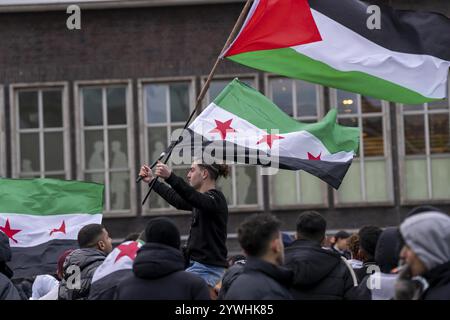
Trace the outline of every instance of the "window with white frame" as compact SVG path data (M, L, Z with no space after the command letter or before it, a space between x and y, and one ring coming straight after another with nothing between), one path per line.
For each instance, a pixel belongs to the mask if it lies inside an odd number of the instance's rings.
M360 128L360 143L358 153L350 167L340 187L336 193L335 202L339 204L378 203L385 203L393 201L390 147L388 102L383 101L340 90L336 90L332 89L330 95L332 107L337 107L338 111L338 123L345 126L351 126Z
M322 87L308 82L280 77L270 76L267 80L268 96L274 103L286 113L292 117L302 122L316 122L323 116ZM273 207L294 205L303 205L326 206L327 200L327 189L326 184L316 177L306 172L302 171L279 170L278 173L270 177L270 184L271 204Z
M104 200L105 212L115 214L133 212L135 205L134 196L135 192L133 162L133 142L131 92L131 84L121 82L104 84L95 82L87 84L75 84L79 99L79 112L78 125L80 142L78 146L81 167L78 172L79 179L105 184Z
M6 140L5 135L5 125L6 121L5 120L4 99L4 93L3 86L0 86L0 177L5 177L6 175L6 159L5 144Z
M19 86L11 85L13 106L11 115L13 140L12 145L12 161L13 177L33 178L31 177L70 179L70 158L69 129L67 109L67 87L63 85L36 87Z
M172 134L175 130L183 128L193 108L194 100L194 78L182 78L184 79L162 80L140 80L141 102L142 100L140 111L142 121L144 124L144 137L143 141L144 145L141 149L144 153L141 158L148 164L153 163L160 155L171 143ZM167 202L153 191L148 200L144 212L166 210L170 207ZM185 178L189 167L188 163L187 165L181 165L173 166L173 170L176 175ZM148 188L142 188L143 196L148 190ZM171 164L170 158L168 164Z
M217 184L218 188L224 193L230 208L237 207L241 208L246 206L251 207L257 206L260 203L258 194L262 192L262 185L260 171L260 167L249 165L231 164L230 167L230 175L227 179L222 178L218 180ZM211 83L205 98L205 106L209 105L233 79L235 77L225 76L217 76ZM247 76L239 76L239 80L256 89L256 76Z
M402 182L402 200L407 201L436 200L450 200L450 122L449 122L450 110L449 99L439 101L418 105L398 105L399 119L400 163Z

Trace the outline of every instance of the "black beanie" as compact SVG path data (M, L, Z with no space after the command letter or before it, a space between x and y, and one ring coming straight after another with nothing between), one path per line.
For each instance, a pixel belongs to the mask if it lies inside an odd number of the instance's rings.
M150 242L163 244L179 249L181 244L180 239L180 234L178 229L172 221L167 218L161 217L151 219L148 223L145 230L145 240L148 244Z

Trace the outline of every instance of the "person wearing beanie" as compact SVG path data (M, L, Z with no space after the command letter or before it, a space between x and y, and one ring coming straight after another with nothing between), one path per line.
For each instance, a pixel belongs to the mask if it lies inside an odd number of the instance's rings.
M150 220L145 229L145 239L146 243L139 249L133 264L133 273L121 281L117 286L114 298L116 300L209 300L209 291L206 283L201 278L194 274L184 271L185 264L183 255L180 249L180 234L178 229L172 221L167 218L161 217Z
M375 253L378 240L382 232L381 228L374 226L365 226L360 229L358 233L359 237L359 256L364 265L359 269L355 269L355 273L358 279L358 283L361 283L364 278L368 275L372 273L371 268L376 265L375 257Z
M400 232L404 242L403 248L400 254L400 258L404 261L405 265L400 274L396 286L396 299L450 300L450 217L442 212L432 211L413 214L407 217L400 227Z
M0 230L0 300L21 300L19 293L10 279L13 274L12 270L8 267L7 262L11 260L11 251L9 242L9 238Z

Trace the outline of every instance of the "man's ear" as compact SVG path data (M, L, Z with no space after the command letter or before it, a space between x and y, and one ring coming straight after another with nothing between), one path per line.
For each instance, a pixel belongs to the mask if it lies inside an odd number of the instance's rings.
M104 250L106 246L104 241L102 240L101 240L97 242L97 246L99 250L103 251Z

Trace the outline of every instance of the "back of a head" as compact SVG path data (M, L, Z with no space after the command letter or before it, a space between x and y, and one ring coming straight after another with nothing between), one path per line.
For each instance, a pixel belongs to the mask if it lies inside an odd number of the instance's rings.
M92 248L96 247L97 243L101 237L104 231L104 226L100 224L89 224L81 228L81 229L78 234L78 244L80 248Z
M359 235L356 233L354 233L349 237L348 242L348 247L352 255L353 260L354 259L358 256L359 246Z
M351 235L347 232L343 230L341 230L336 233L334 237L336 242L341 239L348 239L350 236Z
M398 266L400 252L402 247L401 242L401 238L400 233L397 227L387 227L380 235L376 246L375 253L375 260L377 264L380 268L381 272L385 273L389 273Z
M382 229L378 227L374 226L365 226L360 229L358 233L360 241L360 249L364 250L367 255L369 259L373 261L375 258L375 252L378 240L382 232Z
M248 256L260 257L267 253L271 241L279 236L281 223L275 216L268 214L254 214L247 218L240 225L238 229L238 239L242 248Z
M167 218L161 217L157 217L159 218L154 218L149 221L145 229L145 241L148 243L154 243L163 244L178 249L180 248L181 243L179 230L173 222Z
M297 233L297 237L300 239L304 239L313 241L321 243L324 239L327 225L326 220L318 212L314 211L306 211L301 213L297 219L296 229Z

